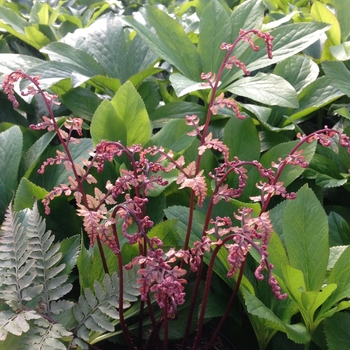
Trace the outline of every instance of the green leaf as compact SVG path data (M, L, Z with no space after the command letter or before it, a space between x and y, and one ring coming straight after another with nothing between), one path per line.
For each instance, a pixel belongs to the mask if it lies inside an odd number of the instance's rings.
M90 76L99 75L104 75L105 73L101 67L95 60L92 56L81 50L73 47L69 45L62 42L53 42L48 45L40 51L49 55L50 61L55 61L68 63L77 66L81 68L81 70L86 70L90 72Z
M156 34L136 20L129 17L125 19L129 24L133 26L141 37L154 52L162 58L172 64L183 74L187 77L195 81L199 81L202 70L199 54L198 56L196 48L188 37L179 23L160 10L155 7L147 6L146 9L148 21L156 31ZM168 39L172 37L172 41Z
M10 74L10 73L19 69L21 69L26 72L28 68L32 67L41 63L43 63L43 61L35 57L24 55L15 54L9 53L2 53L4 54L0 54L0 72L4 74Z
M350 59L350 42L348 41L346 42L339 44L341 45L333 46L329 47L329 49L334 58L336 58L337 61L346 61Z
M292 114L288 118L281 126L285 126L291 123L291 121L297 121L303 117L308 115L313 112L332 102L342 96L343 92L333 85L332 81L326 76L324 76L309 84L299 95L299 108L292 111Z
M343 62L329 61L328 62L324 62L322 63L322 67L326 75L326 76L330 81L332 85L336 87L349 97L350 95L350 90L349 83L350 75L350 71L348 70Z
M246 118L243 120L238 119L232 116L226 124L224 130L224 137L223 142L229 147L230 151L230 157L232 160L235 155L241 160L245 161L259 159L260 155L260 142L258 133L253 121L251 118Z
M348 331L350 326L350 313L338 313L327 319L324 324L324 331L325 331L328 348L329 350L333 350L346 349L350 348L350 335Z
M281 279L283 275L282 270L282 266L289 264L289 261L284 247L278 234L274 232L271 237L270 240L268 247L269 258L269 262L273 264L274 266L273 271L272 269L273 274L279 277Z
M126 126L122 119L119 116L117 112L111 102L105 99L98 107L95 112L92 119L90 129L92 139L95 145L103 140L110 141L119 141L123 144L126 144L127 135Z
M177 96L181 97L192 92L200 90L208 90L209 88L208 86L204 86L202 82L197 82L179 73L175 73L171 75L169 79L172 84L173 87Z
M348 246L347 245L343 245L341 246L334 246L330 248L330 254L328 263L327 268L327 270L332 270L335 264L338 260L339 258Z
M254 28L260 28L262 24L264 17L264 8L263 4L261 0L247 0L242 3L238 6L236 8L232 13L230 17L230 22L232 23L232 27L231 42L235 40L239 34L240 29L248 30Z
M80 246L80 237L79 235L75 235L75 236L67 238L60 242L60 248L59 250L62 255L62 257L59 263L60 264L64 264L65 266L63 270L62 269L62 274L66 274L69 275L72 271L75 266L76 266L78 257L79 256L81 247Z
M101 99L94 93L90 90L82 87L78 87L74 89L71 89L61 97L65 105L73 112L75 116L82 118L85 120L90 121L92 120L93 115L101 102Z
M268 59L264 41L260 39L256 40L255 43L260 46L260 51L253 51L249 46L243 46L234 52L237 56L242 61L247 65L247 69L251 71L266 67L290 57L303 50L318 40L321 36L329 27L328 25L320 23L303 23L298 23L281 26L270 32L274 38L272 51L273 55L272 59ZM233 80L243 75L243 73L240 69L233 67L232 69L224 74L222 80L224 85ZM244 52L242 52L243 48L245 48Z
M269 105L276 105L284 107L298 108L298 98L293 86L284 79L276 75L272 74L259 73L253 77L245 77L239 80L227 87L227 90L237 95L246 97L255 100L255 101Z
M245 288L241 288L245 301L246 306L249 313L267 321L268 321L268 329L272 329L280 331L287 333L288 338L299 344L307 344L310 340L310 336L305 326L301 324L297 324L291 325L283 321L278 317L274 313L271 309L267 307L256 297L252 294Z
M165 126L157 133L152 137L151 142L155 145L159 147L163 147L167 149L170 149L175 152L180 152L184 150L191 145L193 141L193 137L188 136L187 133L191 131L191 127L186 124L185 120L178 119L174 119L167 122Z
M328 217L329 223L330 246L341 245L346 245L350 244L350 229L348 224L344 218L335 212L331 212Z
M274 69L273 73L283 78L289 82L294 88L297 93L299 93L308 85L317 79L319 73L319 69L317 64L312 60L307 57L295 55L284 60L276 65Z
M291 266L302 271L305 279L305 290L310 291L318 291L321 287L325 277L328 261L329 252L328 239L328 220L323 208L313 191L304 185L297 193L297 198L287 203L284 213L283 220L283 230L285 243L287 252Z
M300 141L289 141L291 142L282 143L272 148L263 155L260 160L261 164L265 167L270 169L272 162L279 163L278 159L287 157L292 150ZM287 186L291 183L297 178L304 172L304 168L297 166L287 164L278 180L284 183L284 186ZM316 147L316 143L314 142L309 144L303 144L299 149L303 150L302 154L305 158L305 162L310 162L315 152Z
M141 97L130 81L125 83L125 84L121 86L112 100L111 103L120 119L124 122L127 132L127 140L126 145L129 146L139 143L143 145L149 141L151 134L151 125L145 105Z
M51 131L53 132L48 132L41 136L29 149L25 154L22 161L23 163L23 167L25 171L26 172L24 176L29 177L31 173L34 169L38 162L42 154L47 147L55 136L56 136L56 131Z
M0 134L0 168L2 169L0 173L0 222L2 222L4 217L5 212L13 196L13 194L17 187L18 181L17 179L23 144L23 137L20 129L18 126L14 126L9 129L1 133Z
M157 237L161 239L163 241L163 245L166 247L173 247L177 246L178 242L177 234L175 228L177 221L176 219L171 219L173 220L169 220L163 221L159 223L150 230L147 235L150 238Z
M303 306L307 311L309 319L312 320L315 318L314 316L317 309L327 300L337 287L337 284L328 284L320 289L320 291L305 291L301 293L301 301ZM316 319L319 321L323 319L325 315L320 312L317 315Z
M348 246L340 256L332 269L328 279L328 284L334 283L338 285L338 287L323 306L321 310L328 310L338 302L343 299L348 297L350 294L350 268L349 264L350 254L350 246Z
M341 34L340 25L338 21L336 16L323 4L317 1L312 4L310 12L311 16L317 21L330 24L332 25L326 33L331 45L339 45L341 41Z
M220 45L224 42L230 42L231 38L231 22L227 13L218 0L211 0L200 17L198 50L202 63L204 72L217 72L225 56L226 51L220 49Z
M16 192L14 203L14 211L18 211L22 210L26 208L32 208L35 200L40 200L44 199L49 192L42 188L36 185L27 179L23 177L20 182Z
M350 24L348 20L347 10L348 8L348 4L347 0L333 0L332 2L332 6L334 6L336 13L337 18L339 22L341 30L342 40L343 41L347 40L349 36L350 32Z
M203 121L207 112L206 108L196 103L183 101L175 101L166 104L158 108L150 114L150 118L153 122L161 120L167 121L169 119L178 118L185 119L185 115L194 115L198 116Z

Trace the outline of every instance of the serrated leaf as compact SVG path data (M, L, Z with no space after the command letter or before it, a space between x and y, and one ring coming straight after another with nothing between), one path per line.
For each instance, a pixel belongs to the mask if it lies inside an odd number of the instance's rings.
M327 76L323 76L308 85L298 96L299 100L299 107L291 113L281 126L283 127L290 124L292 120L293 121L297 121L303 117L315 111L341 97L344 93L335 86L331 80Z
M257 298L247 290L243 287L241 290L244 296L245 301L248 312L263 319L268 321L269 327L267 328L278 330L287 333L288 337L295 342L301 344L305 344L309 342L311 338L305 326L301 324L295 325L291 325L282 321L280 318L275 315L271 309L267 307Z
M317 79L319 73L319 69L317 64L312 60L307 57L295 55L277 64L273 71L273 73L283 78L289 82L294 88L297 93L299 93L308 85Z
M149 29L134 19L129 17L125 20L135 28L141 37L154 52L162 58L175 66L183 74L187 77L196 81L199 79L202 72L200 58L195 47L191 41L187 36L179 23L160 10L155 7L148 6L146 7L148 21L154 28L157 34L155 34ZM174 40L169 40L170 36Z
M84 291L84 293L86 300L88 303L91 309L94 309L96 307L97 303L97 301L94 295L91 291L90 289L86 288Z
M328 220L323 208L313 191L304 185L297 193L296 199L287 203L283 217L283 231L286 248L291 266L302 271L304 276L306 289L308 291L315 291L320 289L324 280L327 267L329 253L328 238Z
M224 50L220 50L220 45L224 42L230 42L231 38L231 22L227 13L221 4L217 0L213 0L206 6L200 17L198 52L201 58L204 73L205 72L217 72L221 63L226 53Z
M91 318L100 326L105 330L111 332L115 331L114 330L114 326L113 325L99 309L98 308L91 316Z
M267 105L277 105L283 107L297 108L299 104L297 95L292 85L282 78L276 75L272 74L259 73L253 77L245 77L238 80L226 88L229 91L236 95L243 96Z
M349 82L350 76L350 71L348 70L343 62L335 61L330 61L328 62L324 62L322 63L322 67L326 75L326 76L330 81L332 85L336 87L349 97L350 95L350 90L348 82Z
M333 350L346 349L350 347L350 338L348 330L350 326L350 320L349 313L337 313L330 318L324 321L324 331L325 331L328 348L329 350Z
M72 290L73 286L72 284L65 284L65 285L58 287L59 288L49 290L48 294L50 300L57 300L61 298Z

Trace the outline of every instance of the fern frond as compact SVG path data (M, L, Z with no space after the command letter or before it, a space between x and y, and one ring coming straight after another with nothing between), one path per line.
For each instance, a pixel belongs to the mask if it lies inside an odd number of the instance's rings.
M1 278L0 299L2 299L14 309L20 308L27 301L29 301L41 293L43 286L39 284L32 285L36 276L35 269L32 268L35 263L34 259L30 258L31 252L23 225L22 225L18 214L13 211L11 202L5 214L5 219L0 231L0 274Z
M36 201L33 208L30 212L28 220L27 235L30 247L30 257L35 261L34 266L36 273L35 282L43 286L43 289L40 297L42 309L46 310L47 314L50 315L50 303L59 299L68 293L72 288L72 284L66 284L69 276L65 274L59 274L65 269L65 264L57 265L63 255L59 252L60 244L53 245L54 239L54 235L51 235L51 231L46 231L46 225L45 220L40 217Z
M74 316L78 322L78 326L76 328L76 333L78 337L87 342L89 341L89 334L91 331L101 333L114 331L114 325L111 321L119 319L119 313L118 309L119 305L119 298L118 300L120 286L119 282L119 278L116 272L111 275L106 274L103 280L103 286L97 281L94 282L94 294L90 289L86 288L83 293L79 298L78 303L73 308L73 312ZM136 270L133 269L128 271L124 270L124 281L123 304L123 308L127 308L130 307L130 302L137 301L137 297L140 293L136 281Z

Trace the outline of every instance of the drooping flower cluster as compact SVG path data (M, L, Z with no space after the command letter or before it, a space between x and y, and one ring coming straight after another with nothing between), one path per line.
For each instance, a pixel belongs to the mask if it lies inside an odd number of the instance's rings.
M228 251L228 261L231 266L226 276L232 277L242 266L247 257L247 255L252 247L261 255L260 263L255 272L255 276L259 281L264 278L262 271L267 269L268 277L268 281L275 296L279 299L287 298L287 294L281 294L281 290L275 278L271 272L273 265L269 264L267 259L268 255L267 249L271 234L273 230L268 212L263 212L257 217L252 217L252 209L246 208L242 208L238 213L234 213L234 217L241 222L241 226L232 226L232 222L230 218L226 217L218 217L210 222L215 226L206 232L208 235L213 234L217 237L219 245L223 241ZM235 243L229 243L231 239Z

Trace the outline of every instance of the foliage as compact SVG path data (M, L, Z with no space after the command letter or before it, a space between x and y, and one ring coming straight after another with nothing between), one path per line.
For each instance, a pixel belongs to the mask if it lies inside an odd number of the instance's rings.
M130 4L82 1L46 2L1 3L0 26L5 30L1 40L0 71L4 77L0 116L0 214L4 222L0 236L1 284L1 332L3 344L12 348L99 348L108 337L131 348L166 348L173 339L187 339L196 329L196 336L191 347L198 348L205 322L214 323L215 331L205 347L209 348L226 323L241 332L233 341L246 348L277 349L301 343L306 348L340 349L350 343L347 335L337 333L348 321L349 292L347 268L350 218L348 214L349 144L348 31L341 0L307 2L271 0L173 2L169 1ZM242 335L241 311L249 321L256 338ZM39 212L47 217L48 232Z

